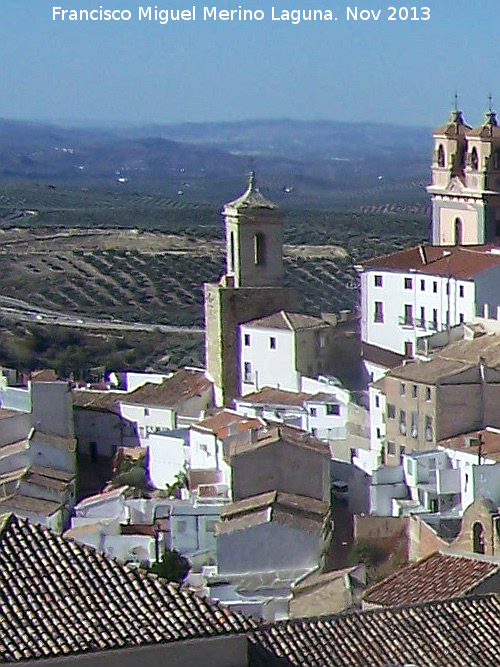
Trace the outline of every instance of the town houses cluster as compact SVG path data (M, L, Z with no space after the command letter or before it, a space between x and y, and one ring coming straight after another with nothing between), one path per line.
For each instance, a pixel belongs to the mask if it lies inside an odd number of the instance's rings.
M78 387L46 370L24 377L4 367L0 384L0 584L3 598L0 655L4 662L48 660L65 656L71 664L171 660L172 664L219 666L485 665L497 664L499 651L500 595L500 128L491 109L478 127L468 126L461 111L454 109L448 122L434 130L429 194L432 206L430 242L357 265L360 288L360 312L304 312L301 296L283 282L283 212L262 193L253 172L243 194L221 208L226 242L226 269L217 284L205 284L205 365L163 374L116 369L98 388ZM173 549L189 560L190 570L184 584L168 584L146 571Z

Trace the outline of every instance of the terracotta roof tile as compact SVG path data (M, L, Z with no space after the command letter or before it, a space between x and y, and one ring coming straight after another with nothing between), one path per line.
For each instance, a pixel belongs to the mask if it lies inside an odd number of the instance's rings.
M260 390L243 396L236 400L240 403L248 403L261 405L284 406L291 406L302 407L305 401L311 399L312 395L308 393L290 391L269 387L264 387Z
M438 552L397 571L380 582L370 587L363 596L363 600L372 604L387 606L392 606L400 604L421 603L469 594L486 578L500 572L500 563L478 557Z
M405 665L443 667L490 667L497 664L500 651L500 601L495 594L473 598L457 598L430 603L372 610L304 620L283 621L258 628L250 634L250 639L262 664L266 664L264 649L275 658L287 659L295 667L401 667Z
M473 455L479 455L479 447L477 443L478 436L482 436L482 441L481 452L482 456L493 460L500 463L500 430L492 427L486 427L486 428L458 435L438 442L439 447L448 448L464 452ZM470 444L471 439L476 441L475 444Z
M251 418L240 415L234 411L225 409L218 412L193 425L191 428L195 430L207 430L214 434L217 438L222 439L235 434L244 432L249 429L261 427L264 423L260 418Z
M174 407L178 404L188 399L201 395L212 387L212 383L206 376L205 371L185 368L178 371L170 377L164 380L161 384L149 383L142 385L133 391L123 396L119 401L123 403L138 405L147 405L163 407Z
M418 246L381 257L368 260L361 264L366 269L384 269L400 271L415 271L419 273L432 275L447 276L469 280L478 274L500 263L500 254L491 251L496 246L488 245L468 247L460 246L450 246L444 247L428 246Z
M106 412L119 412L118 402L126 395L126 392L120 391L99 391L84 389L73 389L72 393L74 407Z
M290 313L282 310L268 316L245 322L243 326L252 326L262 328L280 329L282 330L297 331L309 329L326 328L332 326L320 318L309 315L297 313Z
M77 544L46 529L10 515L4 518L0 538L0 594L2 601L0 612L0 661L7 662L55 657L220 635L244 633L258 624L196 595L189 590L164 581L137 569L132 570L90 548Z

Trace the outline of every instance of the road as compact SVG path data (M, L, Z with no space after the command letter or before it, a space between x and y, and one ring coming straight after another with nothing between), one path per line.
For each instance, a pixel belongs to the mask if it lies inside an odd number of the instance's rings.
M204 333L203 328L139 322L128 322L116 319L101 319L78 314L55 311L39 307L24 301L10 297L0 296L0 315L13 320L39 324L69 326L82 328L95 329L138 331L169 333L183 333L200 335Z

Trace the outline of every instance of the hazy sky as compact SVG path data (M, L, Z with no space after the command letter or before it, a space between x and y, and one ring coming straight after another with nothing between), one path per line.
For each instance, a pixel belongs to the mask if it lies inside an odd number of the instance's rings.
M435 125L441 123L450 110L456 89L467 120L478 124L488 103L488 92L493 94L493 105L500 108L498 0L483 0L477 4L463 0L426 0L430 13L429 21L389 21L389 2L360 1L359 5L330 0L234 0L209 1L181 0L157 1L158 9L191 9L196 1L196 21L168 22L138 21L139 7L156 7L136 0L67 0L2 0L0 7L0 67L1 117L46 120L145 122L218 121L257 118L283 118L394 122L416 125ZM130 21L53 21L53 6L69 9L130 10ZM224 21L202 20L204 8L262 10L263 21ZM338 21L289 22L272 20L272 6L276 17L284 10L330 9ZM347 7L381 11L379 21L346 21ZM408 16L425 17L424 3Z

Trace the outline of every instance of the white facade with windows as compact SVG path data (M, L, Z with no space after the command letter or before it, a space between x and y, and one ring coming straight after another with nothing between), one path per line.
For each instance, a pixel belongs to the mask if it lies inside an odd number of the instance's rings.
M417 339L441 331L465 321L471 321L476 314L475 281L439 275L432 275L406 271L393 271L371 268L364 270L361 276L362 313L361 320L361 337L363 342L404 355L411 357L415 350Z
M241 356L240 356L242 384L241 389L241 396L265 386L271 386L292 391L300 391L300 374L295 367L295 336L293 331L280 330L271 328L254 327L245 324L240 326Z

